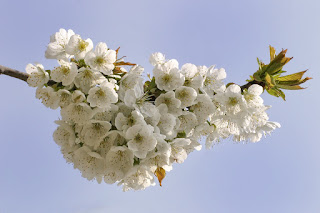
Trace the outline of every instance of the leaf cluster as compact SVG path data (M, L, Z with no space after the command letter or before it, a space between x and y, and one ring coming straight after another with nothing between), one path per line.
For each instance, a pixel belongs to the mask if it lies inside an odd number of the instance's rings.
M260 83L260 85L264 85L264 89L266 89L268 93L272 95L278 97L282 97L285 101L285 95L282 89L291 90L296 90L305 89L299 85L313 78L307 77L303 78L304 74L307 70L288 75L283 76L282 74L287 72L283 70L284 65L286 65L293 57L286 57L287 49L283 50L278 54L276 54L275 48L269 45L270 53L270 64L265 64L258 59L257 60L259 65L259 69L253 75L249 81L255 81Z

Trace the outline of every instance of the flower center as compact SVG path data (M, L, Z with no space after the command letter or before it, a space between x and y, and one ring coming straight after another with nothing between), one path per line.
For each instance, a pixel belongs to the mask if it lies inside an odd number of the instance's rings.
M128 124L131 126L134 125L135 121L134 118L130 117L128 120Z
M101 97L105 97L105 92L101 89L99 89L96 93L97 96Z
M68 75L70 71L70 68L66 66L62 66L61 68L61 72L65 75Z
M99 130L101 129L102 125L99 123L93 123L93 125L94 129L98 131Z
M85 51L87 47L89 44L90 43L83 41L85 40L80 39L82 40L79 41L78 48L80 51L80 52Z
M67 101L70 95L68 93L64 93L62 94L61 95L61 100L62 102Z
M179 92L178 95L179 98L183 98L187 97L188 94L186 90L183 90Z
M214 79L207 77L204 82L204 85L207 86L210 84L212 85L215 81Z
M90 78L88 79L92 78L92 74L91 70L86 69L86 70L83 71L83 74L84 78Z
M170 105L171 103L171 99L170 98L166 98L165 97L164 102L166 105Z
M167 83L171 80L171 76L169 74L165 74L163 78L163 80L166 84Z
M239 103L238 99L235 97L229 97L229 103L228 101L229 105L234 106Z
M139 133L135 136L134 140L135 138L135 141L140 142L143 140L143 135L142 137Z
M101 65L107 62L106 61L103 57L98 56L97 58L96 56L95 62L96 64Z

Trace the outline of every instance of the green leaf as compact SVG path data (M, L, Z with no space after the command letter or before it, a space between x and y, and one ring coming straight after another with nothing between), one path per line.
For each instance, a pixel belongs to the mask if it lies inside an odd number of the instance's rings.
M289 62L292 58L289 58L285 56L287 50L282 50L279 54L275 56L273 60L268 64L266 69L265 72L270 73L268 74L272 75L276 73L281 70L283 66Z
M274 60L275 56L276 56L275 52L275 48L270 45L269 44L270 56L270 61Z
M282 90L278 89L277 89L280 94L280 95L284 101L286 101L285 98L285 94Z
M307 70L300 72L285 76L280 77L276 80L281 81L300 81L304 74Z
M285 101L285 95L282 89L293 90L305 89L299 85L313 78L308 77L304 78L302 77L307 70L284 76L280 76L287 71L283 71L283 66L287 64L293 57L286 57L287 50L282 50L277 56L275 47L269 46L270 56L270 63L266 65L257 58L257 61L259 65L259 69L251 76L250 75L250 80L246 81L250 82L254 81L261 85L266 89L268 93L276 97L282 97Z
M261 76L260 78L261 73L259 69L258 71L253 74L253 76L254 80L259 81L261 81Z
M268 93L273 96L278 97L282 97L284 101L285 99L285 94L279 89L275 87L274 88L268 89L267 90Z
M272 76L271 76L267 73L266 72L265 81L266 83L269 88L271 88L275 86L274 80L273 80Z
M293 86L287 85L283 85L279 84L276 86L283 89L291 90L295 90L306 89L298 85L291 85Z

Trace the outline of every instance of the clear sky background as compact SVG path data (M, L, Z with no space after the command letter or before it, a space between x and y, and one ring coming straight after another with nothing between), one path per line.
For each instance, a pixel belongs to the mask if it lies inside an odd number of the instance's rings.
M320 142L319 138L320 100L319 92L320 88L320 1L316 0L226 0L186 1L178 0L110 1L86 0L28 1L0 0L0 64L23 71L27 63L39 62L49 69L56 65L56 61L44 59L44 52L49 41L49 36L61 28L72 29L84 38L90 37L95 44L100 41L106 42L111 48L115 49L120 46L120 54L127 56L128 61L140 64L146 68L147 72L151 72L151 67L148 63L149 55L156 51L164 52L168 58L175 58L182 64L189 62L199 65L215 65L225 68L228 76L226 81L242 84L257 68L256 57L268 62L268 44L274 45L278 51L282 48L288 48L288 56L295 56L286 68L291 73L309 69L308 75L314 78L305 85L307 90L287 92L287 101L264 94L265 103L274 106L269 110L270 120L281 122L282 128L275 131L273 135L258 143L240 144L227 140L212 149L192 153L183 164L175 166L163 182L163 187L155 186L139 192L122 192L120 187L88 181L70 164L66 163L51 136L56 127L53 121L59 119L59 110L51 110L42 105L35 97L35 89L27 86L25 82L5 76L0 77L0 213L66 213L145 212L162 213L166 212L265 213L320 213Z

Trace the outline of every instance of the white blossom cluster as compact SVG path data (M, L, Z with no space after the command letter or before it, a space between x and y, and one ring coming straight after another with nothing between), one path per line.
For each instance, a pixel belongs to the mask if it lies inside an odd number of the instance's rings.
M169 172L172 168L173 163L183 163L192 151L201 149L200 138L206 136L206 148L223 139L232 137L234 141L249 141L256 142L260 140L262 136L268 134L276 128L280 127L279 123L269 121L266 111L269 107L264 105L260 96L263 91L262 86L254 85L243 91L238 85L232 84L227 87L223 81L226 77L225 69L218 69L214 67L198 66L188 63L180 67L176 59L166 60L163 54L155 53L150 56L150 63L154 66L153 73L153 78L146 82L142 76L144 68L135 64L128 72L123 67L123 60L117 58L117 51L111 49L104 43L100 42L94 47L91 39L83 39L71 30L61 29L51 37L45 54L48 59L58 59L59 66L51 70L45 70L41 64L28 64L25 70L29 73L28 84L33 87L37 87L36 96L47 107L54 109L61 108L61 120L55 121L58 126L53 135L54 140L59 146L66 161L73 164L75 168L81 170L82 176L90 180L96 179L99 183L103 181L109 184L117 183L122 186L124 191L131 190L140 190L155 184L154 177L160 169Z

